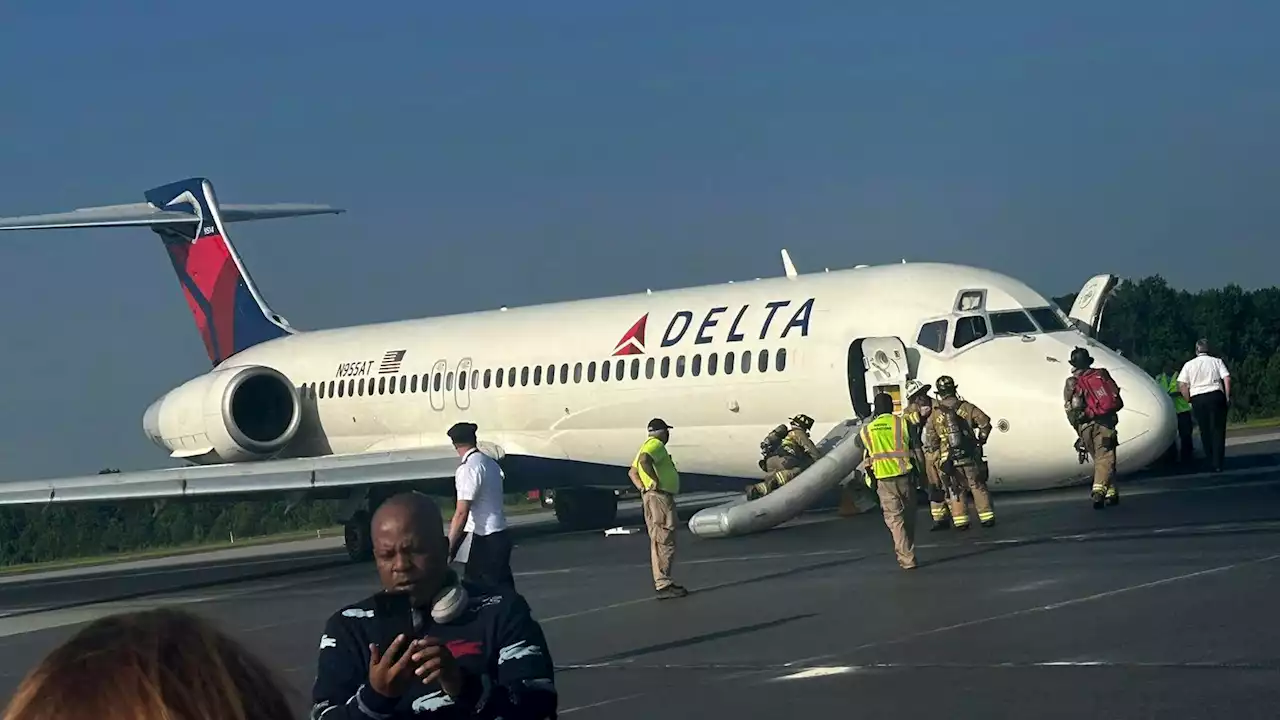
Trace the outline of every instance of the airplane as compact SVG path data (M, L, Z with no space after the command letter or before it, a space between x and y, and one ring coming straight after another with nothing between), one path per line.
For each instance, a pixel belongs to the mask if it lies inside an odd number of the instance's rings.
M0 219L0 230L145 226L160 235L213 366L154 400L143 413L142 428L148 438L184 467L0 483L0 504L277 497L342 499L345 549L356 562L371 558L369 516L382 500L407 488L448 495L459 460L445 430L460 420L478 424L482 451L500 460L506 492L553 491L558 521L570 528L607 528L617 515L616 489L630 487L627 473L653 416L673 425L669 448L681 472L683 490L740 490L759 476L758 443L775 425L800 412L815 418L815 438L851 417L867 418L874 393L888 391L898 403L909 380L932 383L945 373L993 418L994 433L986 448L992 490L1033 490L1083 483L1092 469L1079 463L1061 397L1071 349L1083 345L1116 378L1124 394L1118 455L1120 472L1141 469L1163 454L1177 434L1171 399L1140 368L1090 337L1115 277L1092 277L1069 314L1018 280L990 270L954 264L910 262L799 274L784 253L786 276L329 329L299 331L267 305L226 232L231 222L344 212L324 204L219 205L210 180L196 177L146 190L143 203L86 208L72 212Z

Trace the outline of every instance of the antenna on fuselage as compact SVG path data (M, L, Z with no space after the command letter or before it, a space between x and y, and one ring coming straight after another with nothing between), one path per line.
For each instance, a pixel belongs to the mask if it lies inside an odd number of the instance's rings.
M787 250L784 247L781 251L782 260L786 277L793 279L798 275L797 271L793 263Z

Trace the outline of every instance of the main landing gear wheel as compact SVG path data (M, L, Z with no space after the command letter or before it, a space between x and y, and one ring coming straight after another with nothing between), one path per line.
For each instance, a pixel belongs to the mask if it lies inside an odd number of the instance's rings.
M365 511L361 510L355 513L349 520L344 523L344 545L350 559L355 562L364 562L372 559L371 524L371 516Z
M562 488L556 490L554 507L557 519L564 528L574 530L599 529L611 526L616 521L618 500L613 490L593 488Z

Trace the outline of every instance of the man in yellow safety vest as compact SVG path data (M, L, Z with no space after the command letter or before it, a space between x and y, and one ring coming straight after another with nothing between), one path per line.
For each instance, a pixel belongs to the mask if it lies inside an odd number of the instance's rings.
M687 596L687 590L671 580L671 567L675 552L676 516L674 497L679 491L679 476L674 463L666 448L671 428L663 419L655 418L648 423L648 437L639 450L629 472L631 481L642 494L642 506L650 541L651 560L654 584L659 600Z
M904 569L916 568L914 545L917 506L915 469L910 461L918 444L904 419L893 413L893 399L887 394L878 392L873 401L873 418L860 429L855 441L864 452L866 463L866 479L868 486L874 486L878 495L885 522L892 536L898 563Z
M1181 393L1178 387L1177 377L1180 369L1175 363L1167 362L1165 366L1165 371L1156 377L1156 382L1171 396L1177 415L1179 442L1169 449L1172 460L1177 464L1183 467L1190 467L1194 460L1194 448L1192 440L1193 417L1191 404Z

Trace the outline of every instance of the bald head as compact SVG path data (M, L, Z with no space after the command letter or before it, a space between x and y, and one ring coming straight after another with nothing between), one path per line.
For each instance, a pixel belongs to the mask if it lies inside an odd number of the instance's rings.
M379 506L372 519L372 541L375 561L384 589L394 592L411 592L416 602L427 603L442 586L448 570L448 540L445 536L440 508L430 497L415 492L394 495Z
M425 536L436 535L443 535L443 522L439 506L429 496L416 492L406 492L394 496L382 503L373 516L372 523L375 534L381 525L387 524L406 529L411 529Z

